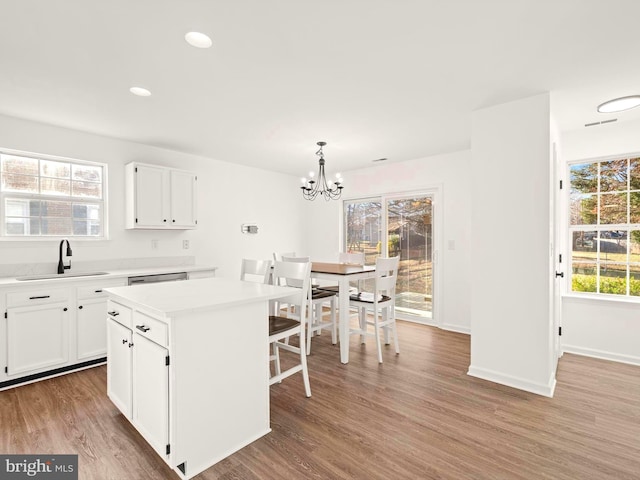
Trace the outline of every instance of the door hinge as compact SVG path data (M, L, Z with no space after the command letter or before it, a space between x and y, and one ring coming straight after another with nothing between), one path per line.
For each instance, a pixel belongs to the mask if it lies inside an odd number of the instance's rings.
M8 366L5 366L5 370L4 368L5 372L6 373L8 374Z
M199 180L198 179L197 175L196 177L195 175L195 181Z
M559 263L562 263L562 254L559 254Z
M563 189L563 180L560 180L559 183L559 188L562 189Z
M4 318L7 319L8 317L8 313L6 310L4 313Z
M560 326L558 331L559 331L558 335L561 336L562 336L562 327Z
M196 219L195 222L196 226L198 223L198 222Z
M170 365L170 357L168 354L165 359L165 365L168 366Z
M135 167L135 171L137 174L138 170L138 167Z
M166 453L167 455L170 454L170 444L167 444L166 447Z
M135 219L135 223L138 223L138 219L136 217Z

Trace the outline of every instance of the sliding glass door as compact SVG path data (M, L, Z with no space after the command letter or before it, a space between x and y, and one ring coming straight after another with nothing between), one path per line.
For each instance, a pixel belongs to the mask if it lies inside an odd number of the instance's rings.
M433 306L434 273L433 254L433 195L429 194L383 196L367 199L349 200L344 202L344 250L354 252L365 252L366 264L373 265L378 256L400 257L400 264L396 289L396 313L400 316L411 318L419 321L432 318ZM369 286L365 284L363 289L367 290Z

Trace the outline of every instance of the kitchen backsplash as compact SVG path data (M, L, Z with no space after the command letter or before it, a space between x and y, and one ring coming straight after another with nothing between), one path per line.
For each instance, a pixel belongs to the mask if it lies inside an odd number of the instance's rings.
M74 261L72 257L65 257L65 265L71 259L72 272L129 270L140 268L169 267L195 265L195 256L175 256L173 257L159 257L129 258L87 261ZM30 263L0 264L0 277L13 277L31 275L37 275L53 273L57 272L57 262L46 262L42 263Z

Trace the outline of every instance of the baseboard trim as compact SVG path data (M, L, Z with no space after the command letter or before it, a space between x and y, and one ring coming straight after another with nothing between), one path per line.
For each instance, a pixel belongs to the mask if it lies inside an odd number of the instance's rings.
M563 344L562 349L563 353L568 353L595 358L640 366L640 357L620 354L594 349L585 348L581 347Z
M551 398L554 393L556 384L555 375L552 374L547 384L541 384L529 381L521 378L508 375L487 369L470 366L468 371L468 375L478 378L536 394Z
M444 330L460 333L470 335L471 331L470 327L466 327L458 325L452 324L443 324L440 328Z
M1 382L0 383L0 390L5 390L11 388L62 375L104 364L106 363L107 357L102 357L96 359L42 372L13 379Z

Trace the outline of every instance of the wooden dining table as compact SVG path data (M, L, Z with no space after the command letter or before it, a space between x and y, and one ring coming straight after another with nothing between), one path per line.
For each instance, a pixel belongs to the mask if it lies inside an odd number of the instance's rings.
M339 289L338 293L339 297L338 301L339 307L339 331L340 359L342 364L347 364L349 360L350 319L349 308L349 282L364 279L373 278L375 275L375 266L366 266L350 264L336 263L312 262L311 273L311 277L321 280L328 280L333 282L337 282Z

